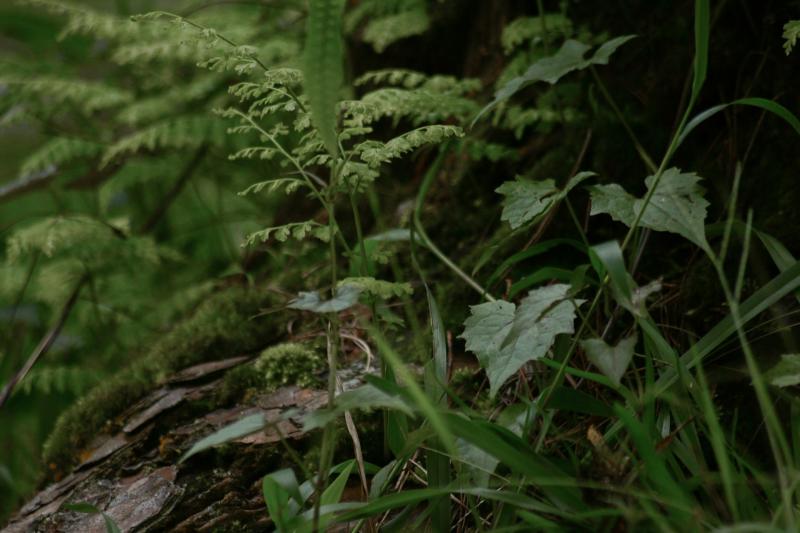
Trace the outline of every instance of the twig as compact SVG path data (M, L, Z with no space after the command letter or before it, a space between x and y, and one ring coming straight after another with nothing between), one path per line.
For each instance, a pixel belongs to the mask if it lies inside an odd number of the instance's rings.
M48 351L59 334L77 301L80 292L83 286L89 279L88 275L84 275L77 284L70 297L64 305L57 321L47 334L40 342L31 354L24 365L11 379L3 388L0 394L0 409L5 404L17 384L24 379L42 355Z

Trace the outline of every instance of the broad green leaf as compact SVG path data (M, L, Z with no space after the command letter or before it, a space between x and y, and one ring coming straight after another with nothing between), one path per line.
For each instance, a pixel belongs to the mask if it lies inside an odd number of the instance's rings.
M516 304L501 300L470 306L470 317L464 322L465 330L461 336L466 342L466 349L476 354L482 366L487 367L491 358L495 356L500 352L503 342L511 330L516 309Z
M195 454L215 446L246 436L261 430L266 426L267 422L262 414L255 414L246 417L219 430L195 443L180 459L179 462L183 462L187 459Z
M704 222L708 203L702 196L702 190L698 184L700 179L695 173L683 173L678 169L673 167L664 171L659 182L646 207L643 200L647 197L635 198L617 185L594 186L590 188L592 200L591 215L606 213L615 219L631 227L640 212L644 210L639 222L641 226L657 231L665 231L679 234L696 244L704 250L709 248L706 240ZM654 187L656 176L648 176L645 181L648 191Z
M306 291L298 293L298 297L290 301L287 307L293 309L309 311L316 313L326 313L339 312L349 308L356 304L362 289L354 285L345 285L337 288L333 298L329 300L322 300L318 291Z
M784 387L800 385L800 354L785 354L781 356L781 361L767 372L763 375L767 381L773 385L779 387Z
M593 364L607 377L616 385L619 385L624 374L632 359L637 339L635 334L624 339L620 340L616 346L611 346L599 338L594 338L581 341L581 346L585 351L588 359Z
M496 191L506 197L503 202L504 208L500 219L508 222L513 230L531 221L547 212L552 206L565 197L570 190L583 181L596 174L592 172L580 172L571 178L563 190L556 187L554 180L550 179L535 181L519 178L515 181L504 182Z
M572 39L566 40L558 51L553 55L539 60L531 65L524 74L511 80L496 92L493 101L481 110L473 121L473 125L481 116L501 102L508 99L524 87L536 82L546 82L550 84L555 84L564 76L570 72L586 68L594 64L603 65L608 64L611 55L623 44L634 38L634 35L626 35L609 40L596 50L590 58L585 57L591 46Z
M512 303L501 301L471 306L471 315L465 322L465 329L461 337L466 340L466 348L476 354L481 364L486 370L490 383L490 392L493 397L504 382L527 362L544 357L559 333L574 333L575 306L583 302L568 300L569 284L556 284L531 291L518 308Z
M304 74L305 91L310 103L312 121L330 155L336 157L338 153L338 147L336 131L336 107L339 91L343 81L343 54L342 17L345 0L309 0L309 12L306 28L306 38L304 54Z
M279 530L288 531L290 527L290 521L295 515L303 501L301 496L297 479L293 471L287 468L270 473L262 478L262 492L269 516ZM295 505L292 505L291 499L295 499Z
M636 198L628 193L620 186L620 185L615 184L598 185L589 187L591 194L591 208L590 215L595 215L605 213L610 215L613 219L626 225L631 226L635 219L635 213L633 207Z
M327 505L338 503L341 499L341 497L351 472L356 463L354 459L348 462L348 463L339 474L332 484L331 483L323 493L321 497L321 505Z

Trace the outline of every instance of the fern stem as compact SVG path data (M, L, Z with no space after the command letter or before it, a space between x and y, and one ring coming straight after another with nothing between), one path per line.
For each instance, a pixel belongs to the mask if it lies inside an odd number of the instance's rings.
M300 165L299 161L295 158L269 133L262 128L250 117L238 110L234 109L233 112L237 115L246 120L260 133L270 140L270 141L281 153L297 170L320 203L333 221L333 227L337 230L331 236L331 240L335 237L340 239L344 248L349 251L350 247L344 238L338 230L339 226L335 219L334 212L331 204L323 195L319 188L315 185L308 172Z

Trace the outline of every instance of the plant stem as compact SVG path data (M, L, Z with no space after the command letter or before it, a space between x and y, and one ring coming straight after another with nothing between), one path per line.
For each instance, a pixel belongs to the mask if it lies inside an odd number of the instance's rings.
M419 235L420 241L443 263L449 268L468 285L479 293L483 297L492 303L496 299L483 287L459 267L442 252L428 236L421 221L420 214L425 198L430 187L440 168L446 154L449 143L442 146L441 150L435 161L430 167L424 177L417 196L413 216L413 220L416 231Z

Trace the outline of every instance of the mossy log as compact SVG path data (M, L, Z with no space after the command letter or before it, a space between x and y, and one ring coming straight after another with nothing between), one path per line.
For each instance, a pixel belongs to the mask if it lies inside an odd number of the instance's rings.
M73 471L35 495L11 520L3 532L104 532L106 527L102 515L83 514L62 509L65 503L89 503L107 515L124 531L258 531L271 529L261 494L260 480L266 473L291 465L284 444L289 444L300 458L314 449L315 435L303 433L300 420L303 415L326 405L327 394L319 388L302 388L295 385L282 386L269 392L249 393L229 407L217 408L219 388L230 381L230 376L247 368L259 369L264 360L238 356L203 363L178 371L115 419L116 432L97 435L87 447L78 454L79 463ZM177 461L192 445L211 433L244 417L259 413L274 424L261 431L193 456L183 463ZM359 385L363 366L357 363L341 371L342 381L351 386ZM277 351L287 352L287 345L277 345ZM283 419L288 409L294 410L291 418ZM288 345L295 351L298 345Z

